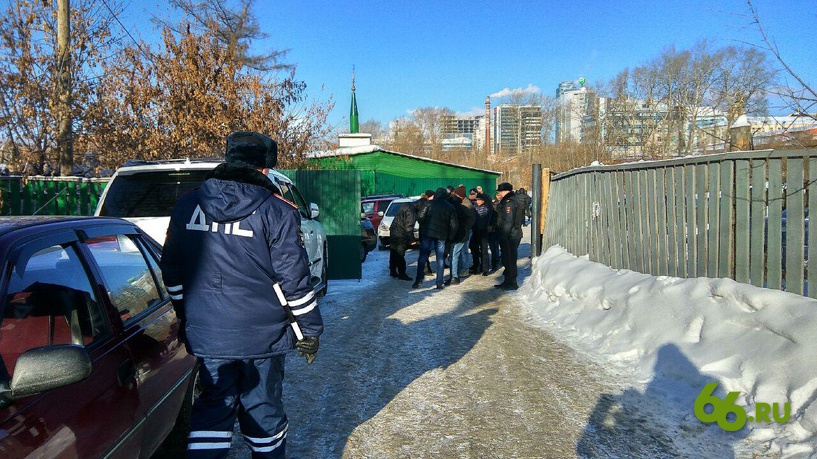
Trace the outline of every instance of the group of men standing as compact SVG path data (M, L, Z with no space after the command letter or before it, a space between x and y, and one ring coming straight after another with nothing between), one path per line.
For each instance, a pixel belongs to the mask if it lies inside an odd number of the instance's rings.
M436 259L435 284L437 289L443 289L445 285L458 285L466 275L480 273L485 277L497 271L500 263L503 267L504 281L494 287L506 290L518 289L517 270L518 247L520 243L527 209L530 205L530 199L525 193L515 193L510 183L504 182L498 185L494 201L479 187L471 189L467 196L464 186L427 190L416 202L402 204L394 218L390 230L390 272L392 276L405 280L413 280L406 273L405 251L414 243L414 223L419 222L420 251L413 288L421 288L425 274L432 273L429 260L433 251ZM444 273L447 260L450 274L446 280ZM469 252L472 262L468 268Z

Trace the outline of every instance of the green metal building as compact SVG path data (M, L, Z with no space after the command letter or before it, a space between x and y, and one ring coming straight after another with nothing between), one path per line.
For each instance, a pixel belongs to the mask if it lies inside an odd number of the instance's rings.
M361 196L379 194L394 193L409 196L417 196L429 189L435 190L439 187L464 185L467 190L480 186L492 198L501 172L469 167L387 150L377 145L359 145L326 152L312 153L310 161L320 170L359 170L361 174Z

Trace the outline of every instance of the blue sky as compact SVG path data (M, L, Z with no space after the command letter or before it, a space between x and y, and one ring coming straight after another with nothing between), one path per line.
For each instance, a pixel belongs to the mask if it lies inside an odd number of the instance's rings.
M366 0L344 1L320 0L256 0L255 13L269 38L254 44L258 50L289 49L286 61L297 66L296 77L306 82L310 96L322 99L332 96L336 104L329 121L344 129L348 127L352 67L356 72L357 98L361 121L373 119L386 123L420 107L446 107L458 112L484 111L484 97L504 90L530 87L552 96L559 82L585 76L588 85L609 80L625 68L641 65L658 56L665 47L688 48L705 38L717 46L742 43L760 44L760 37L749 20L746 0L651 0L517 1L489 2L454 0ZM753 0L768 34L774 38L788 63L813 86L817 86L817 0ZM132 0L121 20L144 35L150 33L147 10L160 14L166 7L159 1Z

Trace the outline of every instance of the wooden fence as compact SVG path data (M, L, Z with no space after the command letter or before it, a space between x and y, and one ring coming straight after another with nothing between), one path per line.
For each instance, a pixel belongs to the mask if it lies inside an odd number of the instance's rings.
M573 170L551 177L543 247L558 244L575 255L588 254L590 259L617 268L623 268L659 276L732 278L740 282L817 297L817 288L808 290L808 284L817 285L817 267L808 268L808 259L817 260L817 231L808 232L808 209L817 206L817 149L738 152L609 166L593 166Z

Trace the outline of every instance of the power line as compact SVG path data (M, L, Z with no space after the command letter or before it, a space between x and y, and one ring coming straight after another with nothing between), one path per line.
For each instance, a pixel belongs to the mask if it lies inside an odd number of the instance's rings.
M133 42L142 55L146 58L152 63L154 63L151 55L144 50L141 45L124 25L119 18L119 15L111 8L106 0L101 0L103 4L127 35Z

